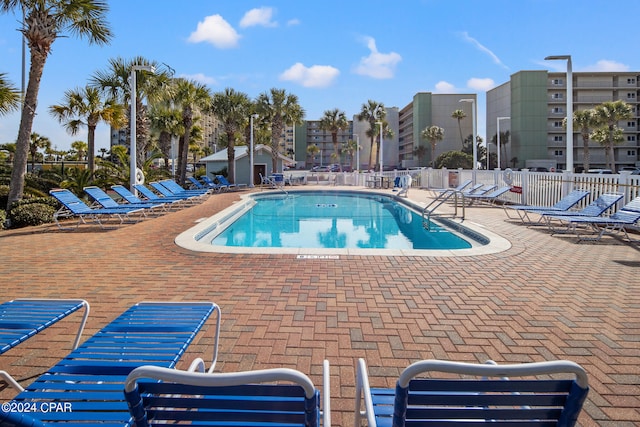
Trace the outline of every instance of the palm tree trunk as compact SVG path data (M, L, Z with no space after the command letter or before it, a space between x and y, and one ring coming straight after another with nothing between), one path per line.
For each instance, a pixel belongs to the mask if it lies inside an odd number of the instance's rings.
M91 125L91 123L88 127L88 136L87 140L88 144L87 157L88 168L92 177L95 171L95 161L94 157L95 153L95 135L96 125Z
M590 167L590 153L589 144L588 146L589 141L588 138L583 138L583 170L588 171Z
M37 98L45 62L46 60L46 53L41 53L36 49L31 49L29 77L22 111L19 131L16 143L16 147L10 185L10 190L8 195L7 210L9 210L12 204L16 201L22 199L24 191L24 181L28 157L30 137L37 105Z
M235 149L234 132L227 132L227 157L228 171L227 169L228 181L231 183L235 183Z

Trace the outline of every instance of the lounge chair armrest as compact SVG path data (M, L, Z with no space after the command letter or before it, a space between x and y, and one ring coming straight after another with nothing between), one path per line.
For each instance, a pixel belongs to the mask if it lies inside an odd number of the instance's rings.
M203 359L198 357L192 361L188 369L188 372L197 372L204 373L206 369L204 360Z
M371 394L366 364L364 359L360 358L357 362L356 371L356 391L355 414L355 422L353 425L357 427L361 425L360 420L363 415L367 417L367 426L374 427L376 426L375 416ZM364 400L365 410L361 412L361 401Z

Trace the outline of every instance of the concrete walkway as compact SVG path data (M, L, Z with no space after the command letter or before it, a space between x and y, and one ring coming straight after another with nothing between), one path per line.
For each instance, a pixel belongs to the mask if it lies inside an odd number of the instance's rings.
M200 205L108 232L87 225L74 232L59 232L53 225L0 232L2 300L24 297L82 297L92 304L85 337L89 336L134 303L145 300L211 300L222 306L223 318L218 372L276 367L294 367L308 374L320 386L322 362L326 357L331 363L333 425L353 426L355 359L366 358L374 386L392 386L401 369L419 359L436 358L476 362L492 359L500 363L537 361L564 358L578 362L588 370L591 391L579 421L582 426L631 426L640 424L640 248L606 236L601 243L575 243L575 237L548 235L545 231L508 222L502 209L494 207L467 208L467 219L510 240L511 248L498 253L468 257L397 257L344 255L336 259L298 259L291 255L270 255L195 253L175 246L174 236L238 200L241 193L216 194ZM0 357L0 368L12 372L25 386L68 352L79 316L73 316ZM201 334L203 338L189 348L180 367L186 367L193 357L211 355L211 334ZM423 203L428 199L425 191L412 190L409 197ZM0 392L0 401L9 401L16 391L7 388Z

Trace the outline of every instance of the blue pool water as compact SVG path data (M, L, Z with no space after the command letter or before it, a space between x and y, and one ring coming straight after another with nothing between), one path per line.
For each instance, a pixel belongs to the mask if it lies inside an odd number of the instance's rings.
M473 247L470 242L433 222L427 231L423 226L422 216L388 196L362 193L320 192L299 192L301 193L259 195L254 197L256 204L212 240L210 244L221 246L297 248L348 248L387 249L465 249Z

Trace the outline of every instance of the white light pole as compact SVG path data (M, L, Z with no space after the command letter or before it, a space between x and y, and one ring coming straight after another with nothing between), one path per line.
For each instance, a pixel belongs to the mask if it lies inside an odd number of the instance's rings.
M138 194L134 186L136 184L137 166L136 127L136 118L137 114L136 109L137 97L136 71L146 71L153 72L155 71L154 67L147 65L135 65L131 67L130 76L130 90L131 106L130 129L130 189L134 194Z
M380 126L380 131L379 162L379 171L381 176L382 176L383 168L383 122L380 121L375 123Z
M472 169L475 170L477 169L477 157L476 134L476 116L475 99L469 98L464 99L460 99L459 102L468 102L472 104L472 131L473 133L472 137L473 161L473 165Z
M500 152L501 148L500 131L500 121L510 119L510 117L497 117L497 154L498 168L501 169L501 156Z
M258 114L254 114L250 116L250 145L249 149L250 167L250 180L249 187L252 188L254 187L254 128L253 124L254 118L258 118Z
M574 172L573 157L573 101L572 78L572 63L570 55L557 55L553 56L549 56L545 57L545 60L567 60L566 89L567 95L566 106L567 110L566 133L566 170L570 172Z

